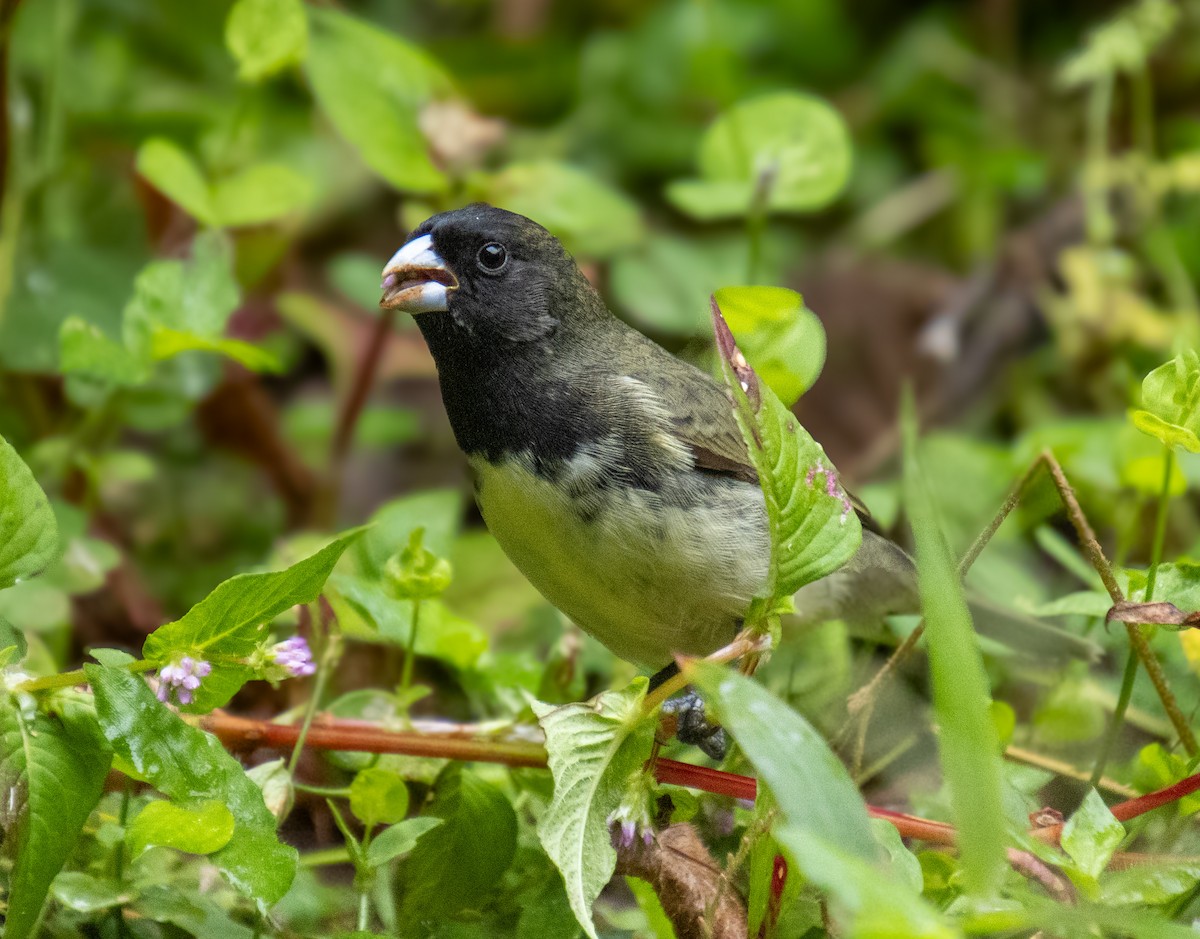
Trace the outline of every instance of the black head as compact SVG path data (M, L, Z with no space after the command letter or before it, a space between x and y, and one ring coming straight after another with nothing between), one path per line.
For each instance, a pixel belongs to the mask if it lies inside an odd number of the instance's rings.
M421 224L384 268L382 306L414 313L436 357L447 342L463 348L479 345L529 343L553 336L567 319L594 314L598 298L560 242L541 226L526 217L479 202L461 209L435 215Z

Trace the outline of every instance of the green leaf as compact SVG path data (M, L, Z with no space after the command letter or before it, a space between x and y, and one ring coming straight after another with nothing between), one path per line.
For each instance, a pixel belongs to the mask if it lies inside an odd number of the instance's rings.
M585 170L560 162L544 160L530 163L511 163L497 173L472 180L471 184L485 201L526 216L541 224L562 241L571 253L591 258L603 258L641 241L644 233L637 205L627 196Z
M134 818L127 829L126 837L131 857L135 857L152 845L169 847L177 850L200 855L210 854L225 846L233 836L235 821L232 812L221 802L212 800L190 803L174 803L160 800L148 803Z
M245 168L231 176L219 180L212 186L212 198L216 216L222 226L231 227L257 225L300 212L310 205L315 190L312 181L287 165L271 163L258 163Z
M667 186L667 199L699 221L748 215L763 192L767 211L808 212L821 208L836 198L844 187L851 168L851 143L841 115L821 99L793 91L766 95L737 104L717 118L702 138L698 157L699 179L677 181Z
M1164 903L1193 889L1200 880L1200 863L1193 861L1180 861L1161 864L1137 864L1127 870L1117 871L1104 878L1101 884L1099 900L1106 905L1155 905Z
M910 939L949 939L961 935L933 909L884 870L843 849L839 842L811 836L803 827L790 823L775 826L774 835L796 858L808 881L828 895L833 914L840 927L839 934L857 937L903 937Z
M402 902L399 919L408 922L444 918L481 901L491 892L512 862L517 845L517 819L512 807L503 792L459 764L450 764L439 775L425 816L441 819L443 823L421 839L405 861L400 874Z
M1167 363L1151 371L1142 382L1142 402L1144 410L1135 410L1131 416L1134 425L1143 432L1159 439L1168 447L1181 447L1193 453L1200 452L1200 355L1194 350L1186 350Z
M816 382L825 361L826 341L824 329L819 319L804 305L802 295L788 288L749 286L720 288L713 294L730 329L753 368L789 409Z
M0 435L0 590L39 573L59 556L59 534L55 516L47 498L28 467L10 444Z
M122 905L131 901L136 893L131 887L115 881L99 878L80 872L63 872L56 877L52 885L51 891L55 900L67 908L79 913L90 914Z
M206 711L223 704L253 675L249 667L228 661L249 658L266 636L269 624L274 618L295 605L310 603L319 596L326 580L344 551L365 529L359 528L343 534L316 553L284 570L276 572L238 575L222 583L178 620L160 627L148 637L143 647L143 658L162 665L186 655L211 662L213 669L197 691L191 710Z
M746 260L745 238L723 235L684 238L655 230L653 237L613 259L609 274L609 288L620 310L649 331L689 336L705 335L711 328L708 311L710 295L724 284L736 283L745 276Z
M630 776L640 771L652 744L654 724L643 717L640 706L648 685L641 677L622 690L605 692L590 701L556 707L536 701L531 704L545 735L549 766L554 780L553 800L538 825L538 837L562 875L573 912L589 937L596 939L591 906L615 870L616 854L610 840L608 818L619 807Z
M447 186L444 174L433 165L418 123L419 108L449 88L449 81L439 65L416 47L363 21L334 10L314 7L309 10L313 29L306 70L318 103L341 136L356 149L368 167L398 189L410 192L442 192Z
M118 754L159 791L176 800L215 800L224 803L236 822L230 842L210 856L235 887L267 908L286 893L296 872L297 851L277 840L274 817L265 805L261 791L215 737L191 726L157 700L143 679L124 670L85 664L85 673L95 695L96 711L102 730Z
M123 344L110 338L98 327L76 316L71 316L62 322L59 333L59 370L65 375L84 375L120 387L134 387L147 381L150 376L149 362L131 353Z
M238 64L238 76L242 81L257 82L304 60L308 41L308 25L303 3L299 0L237 0L228 15L225 32L226 45Z
M27 640L23 632L19 630L0 615L0 668L9 665L19 663L25 656L27 652Z
M358 773L351 784L349 800L351 810L368 830L379 824L391 824L401 821L408 812L409 796L406 780L396 773L376 768L367 768Z
M371 840L367 853L367 863L372 867L378 867L413 850L422 836L444 823L440 818L418 817L393 824Z
M1105 868L1112 854L1125 838L1125 828L1113 815L1095 788L1089 790L1080 806L1064 825L1062 833L1062 846L1084 875L1095 880Z
M83 826L100 797L111 759L88 716L74 709L52 716L26 710L6 694L0 698L0 791L6 794L0 805L0 821L7 853L15 858L8 879L5 939L24 939L32 934L49 887L71 853Z
M147 265L136 277L134 295L124 310L123 337L126 346L134 355L150 357L155 333L166 328L206 338L220 338L239 301L239 292L232 268L232 247L227 237L219 232L206 232L197 236L193 243L191 259L186 262L175 260L155 260Z
M488 647L488 634L476 624L456 614L439 600L426 600L421 603L415 650L418 655L434 658L464 670L474 666ZM350 575L335 574L330 581L331 595L336 594L378 631L378 639L406 648L410 645L413 601L394 599L381 583ZM350 634L357 639L375 639L375 635L355 631Z
M808 835L838 845L847 853L873 864L880 856L864 801L843 765L812 726L803 718L759 684L722 665L698 660L688 666L688 678L700 690L717 721L731 733L775 798L784 817Z
M723 377L734 399L734 412L764 493L772 546L769 576L759 597L772 605L781 598L790 598L799 588L836 570L854 555L862 541L861 525L822 447L805 430L769 387L765 386L738 349L714 297L711 310Z
M151 138L142 144L137 153L136 170L158 190L206 226L218 225L217 215L208 183L200 169L188 154L173 142L164 138Z
M261 224L306 208L313 197L313 185L311 180L285 165L270 163L254 164L211 184L193 158L174 143L162 138L153 138L142 144L137 157L137 170L156 188L208 228L233 227ZM156 265L171 265L179 262L159 261Z
M256 933L233 919L215 902L204 895L172 887L154 886L142 888L131 908L152 921L171 924L196 937L220 937L224 939L255 939Z
M989 894L1000 884L1006 866L998 743L990 712L990 689L962 586L918 459L912 397L906 396L903 425L905 433L904 468L905 503L910 515L917 552L920 595L925 618L935 710L939 723L941 760L959 830L965 883L972 893Z
M424 544L427 549L442 557L451 555L463 514L463 495L458 489L432 489L395 499L378 508L369 519L369 529L353 552L363 572L373 578L381 577L388 559L406 545L412 531L419 527L424 529Z
M271 353L257 346L240 340L223 338L212 338L158 326L151 334L150 354L155 361L167 360L185 352L198 351L217 353L241 364L251 371L279 373L284 369L281 362Z

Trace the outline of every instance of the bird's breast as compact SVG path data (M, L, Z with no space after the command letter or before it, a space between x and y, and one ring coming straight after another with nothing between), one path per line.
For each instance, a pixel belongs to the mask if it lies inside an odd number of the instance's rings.
M564 460L534 460L528 452L511 453L496 461L477 455L470 459L477 476L477 499L486 524L511 559L547 599L622 658L651 668L668 664L673 653L706 654L732 639L749 602L766 578L769 542L761 492L756 486L687 469L663 474L652 489L629 485L625 451L615 439L592 441Z

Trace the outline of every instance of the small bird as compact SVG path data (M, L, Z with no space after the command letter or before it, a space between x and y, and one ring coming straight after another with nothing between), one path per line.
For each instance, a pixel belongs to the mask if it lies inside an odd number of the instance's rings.
M551 603L624 660L669 675L675 654L706 655L734 639L753 596L765 582L770 546L764 500L726 389L707 374L675 357L613 315L556 237L526 217L482 203L427 218L385 265L381 306L413 313L437 366L443 400L455 437L475 472L477 504L489 529L512 561ZM797 617L810 623L834 618L877 623L887 614L919 610L914 563L903 550L878 532L862 509L863 545L847 565L796 594ZM1076 638L1054 630L1055 641Z

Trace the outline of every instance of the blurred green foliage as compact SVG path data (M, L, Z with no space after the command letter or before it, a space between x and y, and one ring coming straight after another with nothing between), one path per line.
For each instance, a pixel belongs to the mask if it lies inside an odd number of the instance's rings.
M1128 595L1200 607L1200 4L1142 0L1124 5L860 0L459 0L331 5L299 0L0 0L8 108L0 151L0 784L24 794L24 810L4 813L6 936L398 935L575 939L593 898L596 933L606 937L670 935L663 906L644 880L606 882L607 830L646 730L584 705L544 712L629 683L633 670L563 621L517 573L470 509L468 483L436 398L433 365L410 323L380 319L380 267L408 230L433 212L485 199L531 216L561 237L615 311L696 363L714 362L707 297L719 287L732 329L761 378L791 405L892 534L912 518L935 547L942 581L1037 454L1052 449L1065 470ZM758 676L765 688L699 678L741 747L726 767L763 776L757 809L668 787L670 817L691 819L766 935L821 934L829 900L847 935L1031 932L1176 935L1165 919L1189 924L1198 913L1194 795L1124 825L1085 783L1120 693L1126 635L1102 624L1110 602L1043 481L988 546L967 579L994 601L1087 635L1113 654L1100 663L1042 661L985 640L982 672L942 666L931 701L924 659L889 685L855 760L855 744L839 734L849 696L914 626L900 618L867 637L839 622L788 631ZM213 656L194 708L313 719L316 709L400 731L430 720L471 722L482 735L529 729L538 712L606 727L585 743L552 739L566 757L589 758L594 796L563 807L547 772L355 752L261 764L250 774L202 732L163 707L132 669ZM1099 791L1111 800L1178 782L1196 768L1143 675L1132 691ZM862 826L860 799L813 727L851 763L859 792L907 811L974 825L966 860ZM252 679L246 656L267 654L268 633L311 640L320 675L305 692ZM923 417L940 425L915 452L927 500L903 494L896 478L898 385L914 381ZM1030 881L1008 867L996 873L995 833L1064 874L1082 901L1054 909ZM1154 654L1190 721L1200 657L1195 631L1154 636ZM989 721L1012 760L995 763L991 750L937 772L937 750ZM1069 815L1060 851L1025 836L1026 815L1051 804ZM959 799L974 771L999 786L1003 817ZM110 763L132 781L124 793L100 793ZM776 855L795 861L778 897L772 892ZM1118 871L1115 850L1151 861ZM94 700L69 670L86 662ZM567 833L548 854L538 829ZM373 527L338 539L330 533L367 520Z

